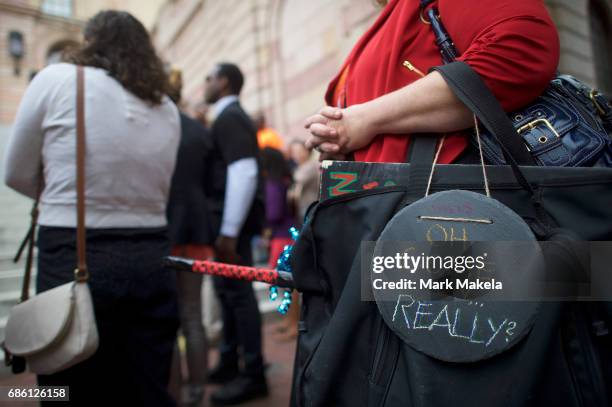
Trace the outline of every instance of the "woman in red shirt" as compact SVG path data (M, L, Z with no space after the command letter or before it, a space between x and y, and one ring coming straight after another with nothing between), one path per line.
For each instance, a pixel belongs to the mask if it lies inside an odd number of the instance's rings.
M454 95L440 74L436 72L425 74L431 67L443 65L431 28L423 18L418 0L391 0L373 25L356 44L336 78L330 83L326 96L327 106L307 119L305 126L311 132L306 146L320 150L322 159L345 159L349 153L354 153L354 160L372 162L404 162L412 133L451 133L471 127L473 123L472 114ZM559 58L559 45L558 34L542 0L437 0L431 5L438 7L441 19L452 38L460 55L458 59L467 63L479 74L508 112L527 104L541 94L555 73ZM450 134L446 138L438 163L452 163L464 150L468 144L467 138L460 134Z

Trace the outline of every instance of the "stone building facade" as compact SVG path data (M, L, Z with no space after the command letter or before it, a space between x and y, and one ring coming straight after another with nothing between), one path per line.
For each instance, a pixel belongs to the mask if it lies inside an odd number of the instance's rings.
M53 55L54 51L71 42L77 41L81 27L79 22L74 19L63 16L43 13L42 8L33 1L23 0L21 1L0 1L0 123L9 124L12 120L24 90L32 74L38 69L44 66L48 57ZM23 57L16 61L14 57L9 53L10 39L11 34L21 38L23 46Z
M48 62L56 60L59 51L68 45L74 44L79 41L83 22L101 9L124 9L134 12L147 27L152 24L163 0L0 0L0 125L7 125L11 123L22 95L33 73L43 68ZM20 37L23 45L23 57L17 62L9 52L11 35ZM18 64L19 72L14 69Z
M202 100L202 85L207 71L218 61L236 62L242 69L246 78L242 99L249 112L264 111L270 123L285 135L298 133L302 119L321 104L323 93L328 80L336 71L353 44L374 19L378 11L371 0L307 0L232 0L222 1L179 0L166 2L153 29L153 36L160 52L165 59L183 70L185 104L192 105Z
M263 111L267 114L269 122L287 138L304 136L301 124L304 118L321 106L323 93L330 78L334 75L355 42L376 17L379 11L373 0L207 0L168 0L162 8L153 30L155 41L164 58L183 70L185 83L184 96L186 107L192 106L202 99L202 86L206 72L218 61L226 60L237 63L245 71L246 81L242 102L249 112ZM612 62L612 0L547 0L549 9L559 28L562 46L560 70L574 75L607 91L612 91L610 66Z

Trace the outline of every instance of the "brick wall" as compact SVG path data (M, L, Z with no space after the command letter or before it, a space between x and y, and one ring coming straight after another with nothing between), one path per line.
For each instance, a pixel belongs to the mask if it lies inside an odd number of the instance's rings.
M593 63L593 51L590 40L590 29L588 17L587 1L581 0L550 0L548 2L550 11L556 23L558 29L561 42L561 51L560 70L580 77L591 84L595 84L595 77Z
M596 77L594 63L594 54L604 50L593 50L591 34L589 5L591 1L600 3L603 7L607 16L608 23L612 23L612 0L548 0L547 3L558 28L561 41L561 51L560 70L578 77L592 85L602 88L601 79ZM612 55L609 50L612 45L607 43L608 50L607 55ZM612 26L607 28L612 31ZM609 93L612 89L607 89Z
M51 47L61 41L80 41L82 23L101 9L126 9L134 14L148 26L152 25L154 18L163 0L149 0L145 3L139 0L74 0L73 5L74 18L64 18L47 15L40 13L40 6L43 0L0 0L0 124L8 125L12 122L19 102L27 85L30 73L43 68L46 64L47 55ZM25 56L21 63L21 76L16 76L13 72L13 61L8 54L8 32L16 30L22 33L25 40Z
M19 102L28 83L30 73L44 67L48 51L53 45L61 41L70 40L78 40L81 27L80 23L74 20L45 16L40 13L37 8L31 6L31 2L23 1L19 2L15 1L10 2L0 1L0 124L10 124L14 118ZM15 63L8 53L8 38L9 32L14 30L21 32L24 38L25 52L24 58L20 62L21 71L19 75L15 75L13 68Z
M373 20L377 11L371 0L311 0L307 2L299 0L234 0L222 1L175 0L167 3L162 9L153 32L154 39L163 58L183 69L184 85L183 96L187 107L192 106L202 99L204 77L217 61L231 61L242 67L246 79L241 101L250 113L262 110L267 113L269 122L287 137L302 135L301 124L304 117L322 105L322 96L327 82L334 74L355 41Z

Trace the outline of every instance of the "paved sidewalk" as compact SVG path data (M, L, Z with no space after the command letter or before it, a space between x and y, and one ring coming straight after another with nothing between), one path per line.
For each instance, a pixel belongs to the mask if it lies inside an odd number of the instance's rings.
M267 373L268 382L270 393L267 398L239 405L246 407L288 407L291 387L293 363L294 363L295 343L279 339L279 335L276 331L279 323L275 321L264 323L263 329L264 341L264 356L268 366ZM207 386L205 400L201 407L210 407L209 396L214 390L215 386ZM213 355L211 351L210 366L215 366L217 359L217 352L215 351Z
M282 340L278 337L281 336L276 332L279 323L277 319L265 322L263 327L264 343L264 353L267 364L268 364L267 375L270 392L269 397L240 405L246 407L287 407L289 402L295 347L295 342ZM22 374L18 375L6 377L0 379L0 386L22 386L35 384L35 376L31 374ZM30 402L0 402L0 407L31 407L37 404ZM209 397L216 386L207 386L206 391L205 400L200 407L210 407ZM210 365L214 366L218 357L216 350L212 350L210 356Z

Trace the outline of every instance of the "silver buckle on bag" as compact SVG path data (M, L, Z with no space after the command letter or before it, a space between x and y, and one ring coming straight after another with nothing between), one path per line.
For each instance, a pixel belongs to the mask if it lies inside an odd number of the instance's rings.
M527 131L535 129L540 124L544 125L556 136L554 137L560 138L560 136L551 123L546 119L541 118L532 121L519 128L517 131L519 135ZM548 140L548 137L542 136L537 139L541 144L545 144ZM526 142L526 147L529 152L531 152L531 146Z
M591 90L590 94L589 92L589 97L594 105L598 111L602 116L606 116L606 112L599 102L597 98L601 94L596 90Z

